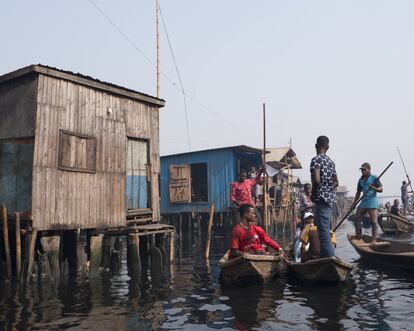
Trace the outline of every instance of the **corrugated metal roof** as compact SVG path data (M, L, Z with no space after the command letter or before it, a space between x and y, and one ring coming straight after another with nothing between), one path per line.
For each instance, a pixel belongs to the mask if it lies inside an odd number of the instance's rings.
M146 102L159 107L163 107L165 104L164 100L134 90L110 83L102 81L92 77L78 73L71 72L40 64L36 65L31 65L0 76L0 84L34 72L54 77L71 81L80 84L93 87L113 93Z
M236 152L251 153L257 154L258 153L262 153L262 150L244 145L239 145L235 146L231 146L210 149L187 152L172 154L161 156L161 158L165 157L169 157L181 155L199 153L215 151L224 150L228 149L238 151Z
M295 152L289 147L282 147L278 148L271 148L267 149L269 153L266 156L266 162L273 166L274 168L279 169L288 165L291 165L291 169L301 169L302 167L300 162L297 157ZM284 158L286 157L286 163Z

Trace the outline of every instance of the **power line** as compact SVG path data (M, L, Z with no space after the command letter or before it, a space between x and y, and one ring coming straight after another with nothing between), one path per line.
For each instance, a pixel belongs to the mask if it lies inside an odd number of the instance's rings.
M165 23L161 7L158 1L157 2L158 7L161 15L161 18L163 26L167 39L172 57L176 71L179 81L181 88L181 89L183 96L185 114L187 133L187 137L188 141L189 151L191 151L190 131L189 126L188 114L187 107L186 92L185 92L181 77L175 57L174 51L173 51L168 32Z
M209 108L187 93L174 82L167 74L160 70L160 72L164 78L183 93L185 97L191 100L198 105L214 116L236 128L250 134L254 134L254 133L246 129L225 118ZM105 18L123 37L142 57L156 69L156 64L139 48L115 22L92 0L88 0L95 8L99 13L105 17ZM187 109L184 110L187 112Z

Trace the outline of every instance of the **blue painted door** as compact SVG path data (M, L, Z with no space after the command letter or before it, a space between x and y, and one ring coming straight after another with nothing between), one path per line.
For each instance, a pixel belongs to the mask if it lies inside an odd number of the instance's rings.
M127 164L126 168L127 172L126 181L126 203L127 209L140 209L149 208L148 204L149 186L147 175L148 157L148 146L147 141L128 139L127 148Z

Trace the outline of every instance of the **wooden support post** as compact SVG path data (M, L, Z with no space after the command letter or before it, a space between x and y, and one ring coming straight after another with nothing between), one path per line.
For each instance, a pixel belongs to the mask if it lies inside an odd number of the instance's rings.
M163 268L163 263L161 251L156 247L155 242L155 235L151 235L151 247L150 251L151 263L151 272L152 278L158 278L161 276Z
M162 258L162 262L163 266L167 264L166 242L166 236L163 232L162 234L156 234L155 237L155 245L159 250L161 254Z
M5 205L3 205L2 208L3 231L4 247L4 249L6 258L7 278L11 280L12 273L11 256L10 252L9 239L7 209Z
M110 269L111 265L111 255L113 243L113 237L111 236L104 236L103 241L103 248L102 263L102 267L105 269Z
M21 275L21 281L26 282L27 282L31 279L33 269L35 252L35 245L37 237L37 228L32 228L31 230L27 230L26 235L26 245L25 252L24 271Z
M169 253L169 263L172 264L174 263L175 255L175 230L174 230L170 232Z
M138 233L129 233L127 239L128 244L127 249L127 255L128 273L132 280L140 282L141 274L142 270L140 252L140 241Z
M205 251L204 257L207 259L209 258L211 242L211 233L214 216L214 210L215 208L214 203L213 203L210 208L210 212L208 224L207 229L207 235Z
M111 255L110 267L112 271L118 271L121 265L121 256L122 244L120 239L118 238L120 237L116 237L112 250Z
M102 259L102 250L103 234L98 234L100 235L95 235L91 236L90 241L90 259L89 272L89 276L94 277L98 275L100 270Z
M182 261L183 241L183 237L182 239L183 234L182 227L182 215L180 212L179 217L179 244L180 248L179 253L179 261L180 265Z
M43 250L45 253L50 269L50 275L47 276L56 283L60 281L60 266L59 262L60 240L60 236L48 236L46 237L42 237L40 240Z
M79 242L80 230L69 230L63 232L61 245L63 254L63 264L61 269L62 279L66 279L69 274L74 277L78 274L79 268L79 250L85 254L84 246L81 250L78 246Z
M187 233L188 237L188 251L191 252L192 250L192 238L194 234L194 214L192 213L188 213L188 229Z
M16 255L16 279L19 279L21 271L21 242L20 223L20 214L19 212L15 212L15 227Z

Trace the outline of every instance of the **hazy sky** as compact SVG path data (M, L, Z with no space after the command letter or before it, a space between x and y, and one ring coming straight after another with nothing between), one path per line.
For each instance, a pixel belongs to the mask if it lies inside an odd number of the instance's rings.
M331 140L330 154L336 163L340 182L354 193L361 163L369 161L377 175L391 160L396 162L383 179L384 195L398 195L401 182L405 177L396 146L401 148L409 174L414 177L414 138L412 133L414 101L414 1L362 1L321 1L173 0L159 0L187 97L191 149L196 150L243 144L261 148L262 144L262 102L267 104L267 139L269 147L287 146L291 138L293 146L305 169L297 172L305 180L309 179L309 162L314 153L314 144L317 135L326 134ZM119 1L93 0L136 46L132 46L89 0L54 1L33 1L3 0L0 5L0 75L27 65L39 63L89 75L102 80L154 95L156 91L156 74L154 66L142 56L141 51L155 64L155 0ZM166 106L161 112L161 155L188 151L184 105L165 32L161 30L161 66L164 74L161 81L161 97L166 100Z

